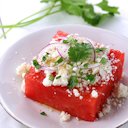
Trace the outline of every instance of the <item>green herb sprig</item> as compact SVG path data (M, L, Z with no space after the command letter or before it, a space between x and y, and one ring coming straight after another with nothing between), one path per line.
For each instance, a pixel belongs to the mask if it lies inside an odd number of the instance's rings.
M75 87L75 85L76 87L78 83L78 79L77 76L71 76L69 80L68 88L71 89Z
M46 116L48 115L44 112L39 113L44 116Z
M85 60L91 57L89 56L92 55L93 51L92 46L90 44L86 43L81 43L83 44L76 43L75 45L70 47L68 51L68 54L71 61L76 62L83 60Z
M33 64L36 69L40 69L41 68L41 64L40 66L38 62L35 58L33 61Z
M85 80L89 80L91 82L89 83L94 83L95 79L95 75L91 74L88 74L85 78Z
M14 24L8 25L0 25L0 28L8 28L8 30L4 33L6 34L14 28L23 27L27 26L39 21L40 20L46 17L54 14L60 12L64 11L71 15L73 15L78 16L83 18L86 23L93 25L98 25L101 20L105 18L103 17L114 16L115 14L119 14L118 7L110 6L109 7L108 0L103 0L99 3L95 5L93 4L88 3L87 0L41 0L41 3L48 3L47 7L46 8L35 13L25 18ZM100 9L104 11L104 13L100 13L96 12L94 8L96 6L100 8ZM3 36L2 34L0 38L4 37Z
M107 63L107 59L104 57L103 57L100 62L101 64L105 65Z

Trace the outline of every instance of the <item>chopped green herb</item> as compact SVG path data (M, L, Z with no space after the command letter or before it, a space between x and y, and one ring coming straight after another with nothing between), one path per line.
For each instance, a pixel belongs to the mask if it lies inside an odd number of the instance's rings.
M91 82L89 83L94 83L95 79L95 75L91 74L88 74L85 78L85 80L89 80Z
M88 68L89 64L87 63L83 65L85 66L83 67Z
M49 53L46 53L46 55L42 57L42 61L46 61L47 57L48 57Z
M68 88L71 89L75 87L75 85L76 87L78 83L78 79L77 76L71 76L69 80Z
M68 54L71 61L76 62L80 61L84 59L86 60L87 59L92 55L93 51L92 46L89 44L86 43L78 44L78 43L74 45L76 46L71 46L68 51Z
M96 48L96 51L97 53L105 51L107 49L104 47L100 48Z
M83 73L81 69L80 68L79 74L82 75L83 75Z
M74 46L77 42L77 40L72 38L72 39L69 40L71 46Z
M62 78L61 77L61 76L57 76L56 79Z
M63 58L61 56L55 63L55 65L60 63L63 62Z
M68 40L63 40L63 43L67 44L68 43L71 45L75 45L77 42L78 41L71 36L66 39Z
M71 63L68 64L72 67L73 67L73 64Z
M107 59L104 57L103 57L100 62L101 63L104 65L107 63Z
M44 112L39 113L44 116L46 116L48 115Z
M68 44L69 43L68 40L63 40L64 45L65 44Z
M46 60L46 56L43 56L42 59L42 61L45 61Z
M35 58L33 61L33 65L34 65L36 69L40 69L41 68L41 64L40 66L38 62Z
M49 80L53 81L54 80L54 76L52 74L49 76Z

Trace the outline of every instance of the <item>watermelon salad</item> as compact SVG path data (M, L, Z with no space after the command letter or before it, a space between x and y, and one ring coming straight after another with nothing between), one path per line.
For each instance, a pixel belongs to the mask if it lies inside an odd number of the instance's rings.
M33 100L49 106L60 111L60 120L65 121L70 120L71 116L81 120L90 121L94 121L97 119L102 117L111 111L111 106L121 106L121 102L120 99L125 99L128 95L128 87L122 83L120 83L122 76L123 71L124 59L125 54L121 51L110 48L102 44L97 43L87 38L81 37L77 34L70 34L62 31L58 31L53 37L50 43L43 48L42 49L37 56L35 56L30 64L25 62L18 66L16 70L17 75L22 77L23 79L22 87L21 88L27 98L29 98ZM44 111L43 113L45 116L46 114Z

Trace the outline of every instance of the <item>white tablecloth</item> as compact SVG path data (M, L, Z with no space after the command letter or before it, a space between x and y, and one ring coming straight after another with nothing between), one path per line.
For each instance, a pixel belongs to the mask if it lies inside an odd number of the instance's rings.
M21 38L27 34L45 27L50 25L67 24L87 24L80 18L75 16L71 16L63 12L50 16L35 24L25 28L20 28L14 29L7 35L7 39L5 40L0 40L0 57L5 52L7 48L17 40L20 38ZM43 7L40 3L39 0L0 0L0 15L2 19L2 22L5 24L15 23L26 16L27 16L39 10ZM110 1L110 4L113 5L113 4L118 6L120 10L121 14L120 15L110 19L102 22L98 27L104 28L123 35L128 37L128 10L127 8L128 4L128 0L116 0L114 1ZM12 118L5 112L1 106L0 107L0 128L24 128L26 127L20 124ZM126 128L128 127L128 123L124 125L120 128ZM92 1L94 2L94 0L89 0ZM95 0L98 1L100 0ZM1 35L1 30L0 33Z

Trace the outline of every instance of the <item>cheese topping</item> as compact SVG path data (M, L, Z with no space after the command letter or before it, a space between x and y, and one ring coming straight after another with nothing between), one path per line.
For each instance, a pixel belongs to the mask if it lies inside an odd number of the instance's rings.
M93 98L97 98L98 96L98 92L96 90L92 90L91 95Z
M38 60L40 65L52 68L51 67L55 69L56 75L52 81L50 80L49 79L49 78L51 74L47 75L46 73L46 77L43 81L44 86L52 86L50 85L56 86L60 85L63 86L74 86L75 82L73 81L76 81L76 87L82 87L80 86L86 87L102 81L107 84L107 83L110 79L112 80L114 79L112 73L113 69L112 66L112 62L114 59L111 62L108 57L109 49L107 48L103 45L97 44L94 42L92 42L93 44L94 49L96 50L95 61L94 63L91 59L91 58L86 59L81 61L77 61L77 58L75 58L68 53L72 52L72 51L74 47L73 46L75 45L79 47L79 45L86 48L86 47L90 47L89 41L85 38L77 36L79 35L77 34L71 34L66 37L61 39L61 41L60 42L53 40L52 41L50 46L45 50L44 51L46 52L40 53ZM92 51L90 49L90 55ZM74 60L78 62L73 62ZM73 61L70 60L73 58L73 60ZM115 61L114 63L117 62L119 61ZM80 49L81 51L83 50L81 49ZM113 57L115 56L113 55L112 55Z
M70 120L71 116L71 115L63 111L60 113L60 121L63 122Z
M75 97L79 97L80 95L79 91L77 89L73 89L73 95L74 93Z
M16 68L16 74L22 77L26 76L25 75L29 70L31 66L31 65L26 63L25 61L24 63L23 63L19 66Z
M128 97L128 86L127 86L122 83L120 83L118 87L118 91L117 89L118 93L117 91L117 97L120 98L124 98Z
M43 85L47 87L50 86L51 86L52 82L53 81L49 79L51 74L51 72L46 70L44 71L46 72L44 72L46 76L43 81Z
M89 39L81 37L80 38L78 34L71 34L66 37L62 37L61 36L60 41L54 39L40 52L38 56L34 58L33 63L34 68L35 66L35 71L39 72L40 70L44 70L45 76L45 77L41 83L45 86L66 86L69 88L79 87L77 88L87 87L93 85L97 83L100 85L102 84L106 84L110 80L114 80L113 73L111 72L116 71L117 67L111 64L116 63L120 62L118 61L120 60L116 59L114 53L110 53L111 59L109 59L108 55L110 52L109 48L108 48L101 44L101 45L92 41ZM24 76L27 71L29 70L30 66L25 63L24 63L19 67L17 69L17 74ZM75 92L75 94L79 94L77 93Z

